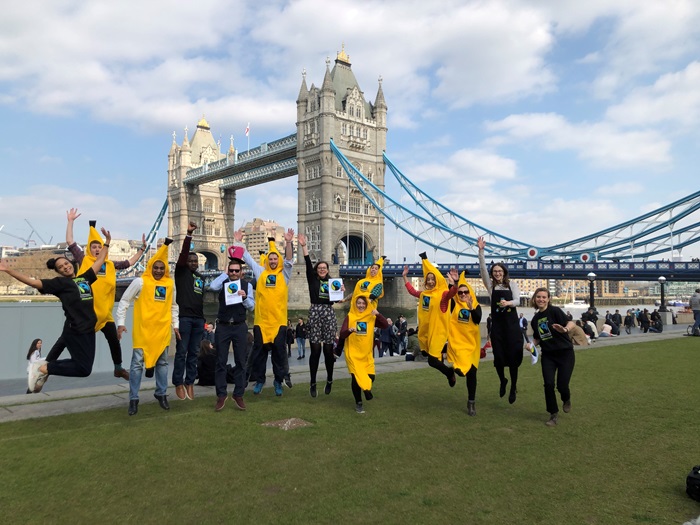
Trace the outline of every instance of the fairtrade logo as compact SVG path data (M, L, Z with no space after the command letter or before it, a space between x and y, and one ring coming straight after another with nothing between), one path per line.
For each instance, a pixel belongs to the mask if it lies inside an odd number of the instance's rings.
M320 286L320 292L324 294L328 294L328 283L326 282L322 282Z
M276 275L268 275L266 278L266 286L269 287L275 287L276 285Z
M106 263L103 263L99 271L98 270L98 275L105 275L106 273Z
M368 281L363 281L360 286L360 290L362 291L366 291L368 289L370 282Z
M90 285L86 282L82 281L77 283L79 289L81 294L90 294L91 290Z
M365 322L357 322L356 328L356 332L362 334L366 334L367 332L367 323Z
M470 318L470 311L467 309L460 309L458 313L458 320L461 321L468 321Z
M334 281L331 281L331 287L333 291L338 291L342 288L341 287L340 281L336 280L332 280Z
M422 301L422 308L425 310L429 309L430 301L431 297L429 296L423 296Z
M154 292L154 299L158 301L164 301L166 297L166 287L164 286L156 286Z
M229 283L228 286L228 292L231 293L237 293L238 291L238 285L235 283Z
M195 291L197 291L201 292L203 289L203 284L204 284L202 279L196 278L194 281L194 287Z

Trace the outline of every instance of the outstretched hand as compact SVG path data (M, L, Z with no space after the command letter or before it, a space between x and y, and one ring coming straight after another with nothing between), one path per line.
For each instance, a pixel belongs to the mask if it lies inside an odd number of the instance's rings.
M188 226L187 231L188 235L192 235L193 232L197 229L197 225L192 221L190 221Z
M305 235L301 233L299 233L297 237L298 237L298 241L299 245L303 247L304 246L307 244L307 239Z
M477 240L477 245L479 249L479 250L483 250L486 246L486 242L483 236L479 236Z
M78 213L78 208L71 208L70 210L66 212L67 218L68 221L71 222L75 221L82 214Z
M109 244L111 240L111 233L103 227L101 229L102 234L105 236L105 244Z
M234 230L233 236L235 241L240 242L242 242L243 238L243 233L240 229L235 231Z
M449 284L454 284L458 282L459 280L459 273L455 267L449 269L447 276Z
M290 227L284 235L285 241L290 242L293 240L294 234L295 233L294 229L291 228Z
M409 272L409 267L406 265L405 264L403 269L402 276L404 278L406 278Z

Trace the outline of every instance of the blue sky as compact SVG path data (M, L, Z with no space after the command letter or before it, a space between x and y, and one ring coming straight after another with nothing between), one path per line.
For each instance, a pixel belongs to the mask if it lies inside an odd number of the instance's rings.
M166 196L167 156L174 130L180 144L185 126L192 132L203 113L225 148L233 134L238 150L246 149L245 126L251 122L251 146L295 132L296 100L304 67L309 85L322 83L326 57L334 59L343 42L364 95L373 102L381 75L389 113L388 155L401 170L435 197L472 220L505 235L537 245L552 245L622 222L696 191L700 106L700 3L692 0L484 1L336 1L305 0L282 2L203 0L195 3L47 1L31 0L4 6L0 26L0 150L3 159L0 225L18 237L30 234L27 218L46 241L64 239L66 210L74 206L112 230L114 237L136 238L149 229ZM296 226L295 178L239 192L236 225L257 216L276 220L288 228ZM407 251L412 242L387 242L387 253ZM684 249L683 257L700 256L700 246ZM0 245L21 242L0 233Z

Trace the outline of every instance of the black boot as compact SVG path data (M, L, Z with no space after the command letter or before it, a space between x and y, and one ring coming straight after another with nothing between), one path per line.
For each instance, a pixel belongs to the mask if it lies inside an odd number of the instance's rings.
M158 401L161 408L165 410L169 410L170 408L167 398L167 395L162 395L162 396L153 394L155 395L154 396Z
M139 401L138 399L136 400L130 400L129 402L128 415L131 416L137 414L138 410L138 405Z

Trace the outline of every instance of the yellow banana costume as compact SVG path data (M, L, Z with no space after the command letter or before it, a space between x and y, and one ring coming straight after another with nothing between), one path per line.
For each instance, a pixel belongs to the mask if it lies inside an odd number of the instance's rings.
M170 345L172 332L172 307L174 288L174 280L170 277L168 261L168 245L163 244L148 262L145 273L141 276L143 283L139 296L134 303L133 326L133 347L143 349L145 368L153 368L163 351ZM162 261L165 265L165 275L159 280L154 279L152 273L153 264L157 261Z
M92 285L94 301L94 308L97 319L95 330L96 332L100 330L109 322L114 322L112 311L114 306L116 286L116 274L114 263L109 260L109 254L102 267L97 273L97 280ZM90 246L93 242L98 242L101 248L104 243L99 233L91 222L85 254L78 270L78 274L81 274L88 270L96 261L96 257L91 255Z
M472 321L472 312L468 309L467 302L462 300L459 295L454 295L455 306L450 316L448 339L447 359L453 366L457 374L463 376L470 370L472 365L477 369L480 361L480 327ZM461 273L457 287L466 286L471 297L471 310L476 309L479 304L473 289L466 281L465 272Z
M370 301L367 294L363 294L368 305L364 312L359 312L356 307L356 301L357 297L353 297L348 316L348 329L355 328L354 332L347 337L344 344L345 357L349 373L353 374L358 384L363 391L371 390L372 382L369 375L375 374L375 365L373 355L375 318L372 312L377 306L377 301Z
M447 313L440 312L440 302L443 294L448 288L446 280L439 271L427 258L423 258L422 265L424 280L430 272L435 276L436 284L432 290L424 290L420 295L417 313L418 325L418 338L421 350L427 351L429 355L440 359L444 345L447 340L448 324L449 318Z
M373 265L375 264L379 266L379 270L376 276L372 277L371 274L371 266L367 269L365 278L359 280L354 289L352 297L352 304L356 300L358 296L363 295L368 297L371 295L373 301L377 301L384 296L383 283L383 268L384 258L380 257Z
M273 343L281 327L287 325L288 286L283 274L283 257L279 252L274 240L269 240L269 252L264 257L264 270L258 279L255 294L255 305L254 324L260 327L263 344ZM276 269L271 270L268 256L272 254L278 254L279 261Z

